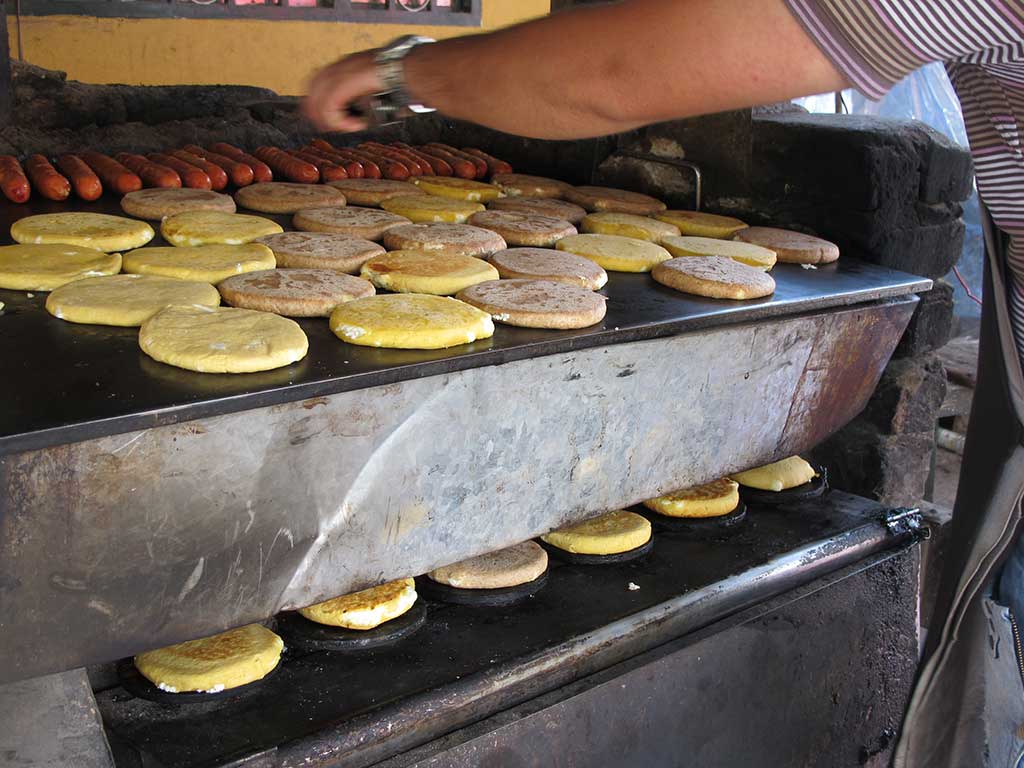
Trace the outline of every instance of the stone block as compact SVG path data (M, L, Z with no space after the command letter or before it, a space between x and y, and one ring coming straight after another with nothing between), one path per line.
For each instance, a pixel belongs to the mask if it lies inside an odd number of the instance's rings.
M811 457L828 468L830 481L835 488L875 499L888 506L912 506L918 504L924 495L934 444L934 431L888 435L883 434L872 423L857 419L809 453Z
M940 360L933 356L906 358L892 360L885 370L873 395L858 420L870 423L883 435L896 435L908 433L924 433L934 430L938 412L946 393L946 381L944 368Z
M933 289L920 295L920 301L910 322L894 353L894 357L910 357L930 353L944 346L951 338L954 322L954 302L952 285L943 280L936 280Z
M966 149L938 132L927 128L928 137L923 150L923 161L919 192L919 199L925 203L933 203L949 201L964 201L970 196L974 186L974 170L971 156Z

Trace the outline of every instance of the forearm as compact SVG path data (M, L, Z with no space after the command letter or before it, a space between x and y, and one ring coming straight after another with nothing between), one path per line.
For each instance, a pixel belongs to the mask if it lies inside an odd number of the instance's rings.
M578 138L617 132L658 121L766 103L845 87L843 79L793 18L781 0L632 0L620 4L582 8L485 35L465 37L419 48L406 61L406 78L411 94L450 116L467 119L507 132L543 138Z

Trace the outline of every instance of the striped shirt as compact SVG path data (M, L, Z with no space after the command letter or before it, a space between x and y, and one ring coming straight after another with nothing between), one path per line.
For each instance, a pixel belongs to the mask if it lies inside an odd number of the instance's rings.
M869 98L878 99L895 83L927 62L943 61L960 101L975 166L979 193L997 226L1009 235L1008 264L1009 305L1018 351L1024 360L1024 157L1021 145L1020 117L1024 117L1024 0L785 0L794 14L823 52L849 81Z

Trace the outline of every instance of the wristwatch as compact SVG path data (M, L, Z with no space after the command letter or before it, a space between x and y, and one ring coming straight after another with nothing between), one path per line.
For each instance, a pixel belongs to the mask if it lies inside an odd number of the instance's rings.
M413 35L407 35L396 39L376 52L375 61L378 76L385 89L358 102L354 109L372 125L380 125L397 122L412 115L433 112L433 108L414 101L406 89L404 73L404 58L417 46L436 42L431 38Z

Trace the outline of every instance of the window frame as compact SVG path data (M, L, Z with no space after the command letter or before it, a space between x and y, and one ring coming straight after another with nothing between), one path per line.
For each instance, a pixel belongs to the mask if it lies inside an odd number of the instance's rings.
M170 0L20 0L20 15L27 16L72 15L99 18L127 18L131 19L170 18L249 20L276 20L398 24L403 25L481 27L481 0L452 0L452 5L467 7L465 11L434 7L418 12L407 11L391 0L386 8L360 7L349 0L334 0L334 7L274 5L237 5L234 0L204 4Z

